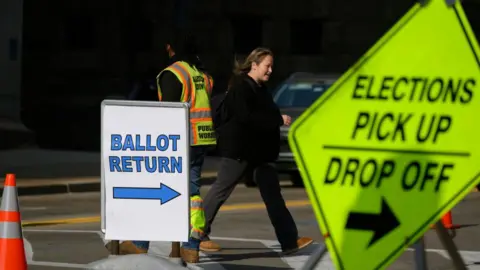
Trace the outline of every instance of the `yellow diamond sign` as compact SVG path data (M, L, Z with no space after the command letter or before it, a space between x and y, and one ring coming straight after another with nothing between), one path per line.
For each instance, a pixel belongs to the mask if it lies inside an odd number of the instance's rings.
M322 231L326 235L325 242L337 269L384 269L408 247L421 237L437 220L457 203L478 183L480 170L480 80L479 47L459 1L449 7L445 0L431 0L424 6L417 4L317 101L294 123L289 134L289 140Z

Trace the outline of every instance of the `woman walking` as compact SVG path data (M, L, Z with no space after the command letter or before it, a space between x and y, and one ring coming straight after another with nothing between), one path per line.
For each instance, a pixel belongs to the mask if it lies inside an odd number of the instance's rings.
M282 197L278 175L274 167L269 164L278 159L280 142L280 126L285 125L290 125L291 119L288 115L281 115L265 85L271 76L273 64L273 55L270 50L263 48L256 48L246 59L244 63L236 65L234 78L223 103L225 115L217 135L217 142L218 152L221 158L218 177L207 194L204 198L204 208L206 220L205 237L200 246L201 251L219 251L221 246L207 238L211 230L211 225L219 209L228 198L247 171L254 171L256 181L278 240L281 246L283 254L289 254L297 251L307 246L313 242L312 238L299 237L296 225Z

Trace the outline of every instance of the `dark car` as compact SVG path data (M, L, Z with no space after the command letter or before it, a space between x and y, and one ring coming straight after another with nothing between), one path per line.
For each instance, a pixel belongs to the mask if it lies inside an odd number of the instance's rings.
M294 73L277 87L273 92L273 97L282 114L286 114L292 117L292 122L294 121L324 93L341 75L335 74ZM281 129L281 138L280 155L275 165L279 173L290 175L290 180L294 186L303 186L303 182L301 178L294 158L288 143L288 137L289 127L282 126ZM254 186L253 175L246 175L245 184L248 186Z

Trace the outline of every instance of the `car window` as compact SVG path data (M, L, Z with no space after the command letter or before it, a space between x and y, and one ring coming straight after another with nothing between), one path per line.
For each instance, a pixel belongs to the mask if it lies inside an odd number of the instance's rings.
M332 84L304 83L294 83L292 84L285 84L280 87L276 92L274 99L276 103L279 107L308 107L324 93Z

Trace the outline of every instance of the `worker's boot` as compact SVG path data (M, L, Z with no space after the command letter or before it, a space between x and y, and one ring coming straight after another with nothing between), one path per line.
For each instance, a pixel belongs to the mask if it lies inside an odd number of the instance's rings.
M313 243L313 239L306 237L301 237L297 239L297 246L293 248L284 250L282 250L281 255L289 255L294 253L308 246Z
M186 249L182 247L180 250L180 253L183 260L188 263L198 263L199 261L199 251L194 249Z
M200 244L200 250L201 250L205 252L216 252L221 250L221 248L219 244L213 241L208 239L209 240L202 241Z
M198 263L199 261L199 251L194 249L189 249L181 247L180 250L180 255L184 262L189 263ZM172 257L172 252L170 252L169 257Z

